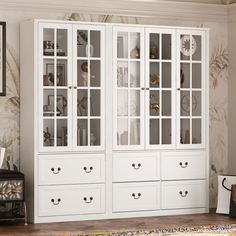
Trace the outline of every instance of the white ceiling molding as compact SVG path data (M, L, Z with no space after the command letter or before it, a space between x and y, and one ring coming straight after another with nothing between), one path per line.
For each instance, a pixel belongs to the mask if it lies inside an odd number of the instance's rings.
M48 11L52 13L55 12L60 12L69 13L67 12L90 14L104 14L134 16L139 16L152 17L166 19L197 21L205 21L226 22L227 20L228 7L225 5L182 2L178 2L159 0L56 0L52 1L44 0L17 0L13 1L9 0L0 0L0 8L28 11Z

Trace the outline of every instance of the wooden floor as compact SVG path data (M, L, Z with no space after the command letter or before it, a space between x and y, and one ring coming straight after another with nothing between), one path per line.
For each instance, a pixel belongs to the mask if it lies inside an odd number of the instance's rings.
M153 217L139 218L121 219L105 220L93 221L71 222L60 223L40 224L29 224L28 226L24 226L23 222L16 223L0 223L0 236L23 236L27 235L38 236L77 236L85 233L88 235L98 232L111 232L118 231L141 230L152 229L177 227L211 225L236 224L236 219L229 218L228 216L211 213L209 214L186 215L178 216L171 216Z

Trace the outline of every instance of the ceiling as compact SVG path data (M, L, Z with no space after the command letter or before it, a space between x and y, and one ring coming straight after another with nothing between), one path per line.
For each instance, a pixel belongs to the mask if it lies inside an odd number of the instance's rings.
M236 3L236 0L162 0L165 1L180 2L184 2L188 3L186 2L191 3L189 2L194 3L199 3L214 4L229 4ZM150 1L152 0L148 0Z

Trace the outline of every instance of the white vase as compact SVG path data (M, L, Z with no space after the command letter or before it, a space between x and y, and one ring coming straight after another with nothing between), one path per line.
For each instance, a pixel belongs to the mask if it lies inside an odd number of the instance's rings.
M1 169L3 162L5 154L5 148L0 148L0 169Z
M89 57L93 57L93 52L94 50L92 45L88 45L87 43L86 48L86 57L91 56Z

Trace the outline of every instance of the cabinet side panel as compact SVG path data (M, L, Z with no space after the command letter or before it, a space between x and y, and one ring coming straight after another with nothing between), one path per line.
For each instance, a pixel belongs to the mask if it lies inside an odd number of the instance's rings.
M21 101L20 110L20 157L21 163L20 170L25 174L26 188L26 201L28 213L28 220L32 222L34 219L34 144L35 146L34 137L35 133L34 118L35 117L34 110L34 22L23 22L20 27L20 97Z

